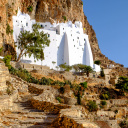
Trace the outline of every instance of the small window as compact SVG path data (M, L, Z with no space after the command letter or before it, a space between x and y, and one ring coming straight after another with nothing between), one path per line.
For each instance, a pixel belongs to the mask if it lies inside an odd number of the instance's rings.
M75 48L75 45L74 46Z
M44 26L47 27L47 25Z
M72 37L72 34L71 35Z
M41 23L41 28L43 28L43 25Z
M79 37L76 38L79 39Z
M85 38L84 41L86 41Z
M22 21L21 20L21 22L22 22Z
M63 29L64 31L64 28Z
M48 37L50 37L50 34L48 34Z
M74 42L74 39L73 40Z
M28 23L26 23L26 26L28 26Z
M17 20L16 21L17 23Z

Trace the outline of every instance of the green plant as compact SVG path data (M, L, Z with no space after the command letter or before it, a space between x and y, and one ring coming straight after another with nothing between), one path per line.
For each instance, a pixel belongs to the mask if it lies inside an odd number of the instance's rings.
M101 105L103 106L107 105L107 102L105 101L101 101Z
M4 57L3 60L5 64L8 68L9 70L11 67L10 63L11 59L11 55L8 55Z
M33 10L33 6L30 6L26 9L30 12L34 11Z
M90 112L95 111L97 111L98 108L96 102L92 101L89 101L87 105L88 109Z
M81 3L83 6L83 1Z
M66 71L70 71L72 68L73 67L65 64L67 63L65 63L58 66L62 69L60 70L64 69Z
M96 60L95 62L94 60L94 64L100 65L101 63L101 61L100 60Z
M3 49L3 47L1 47L0 50L0 55L2 53Z
M16 14L18 13L18 10L15 10Z
M101 99L108 100L109 98L109 96L106 92L105 94L101 94Z
M118 83L115 85L117 89L120 89L120 91L123 95L124 92L127 92L128 94L128 77L121 76L120 78L119 76Z
M30 31L21 31L19 35L16 43L18 43L18 48L20 52L18 57L16 61L18 62L21 58L22 56L27 55L28 55L30 58L32 54L37 60L40 59L42 60L44 58L43 55L44 51L43 53L43 49L45 46L49 46L50 42L50 40L48 38L47 34L44 34L43 30L42 32L39 32L38 30L40 27L40 25L36 24L35 23L32 27L33 30L31 34Z
M115 112L116 115L118 112L117 108L114 112Z
M60 104L61 102L61 98L59 97L55 98L59 101Z
M13 34L13 31L8 23L7 22L6 33L9 34L9 33Z
M123 128L128 128L128 123L125 119L123 122L122 120L119 124L120 127Z
M103 67L100 72L100 76L102 77L106 77L105 76L104 72Z
M88 88L87 87L87 82L80 83L80 85L85 88L84 89Z
M6 92L9 96L12 92L9 87L8 87L6 91Z
M66 16L63 16L64 21L68 20L67 19Z

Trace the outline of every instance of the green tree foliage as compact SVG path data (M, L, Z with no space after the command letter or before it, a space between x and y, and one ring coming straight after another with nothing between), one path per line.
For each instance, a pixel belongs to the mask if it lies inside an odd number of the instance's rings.
M3 60L5 64L8 68L9 70L11 67L10 63L11 59L11 55L8 55L4 57Z
M66 71L70 71L72 68L73 67L65 64L67 63L59 65L60 68L65 70Z
M18 49L20 49L20 53L17 59L17 63L20 60L23 55L27 55L28 54L30 58L32 54L33 55L35 59L36 57L37 61L39 59L44 59L43 48L45 48L45 46L49 46L50 42L50 39L49 41L48 37L46 33L45 35L43 31L39 32L38 30L40 27L40 25L36 24L34 24L32 28L33 30L33 32L31 33L28 31L21 31L18 37L18 42L17 40L18 45Z
M89 73L93 72L93 70L90 66L86 66L85 70L87 77L89 77Z
M116 88L121 90L123 92L127 92L128 94L128 77L122 76L120 77L119 77L117 85L116 83Z
M30 12L34 11L33 10L33 6L30 6L26 9Z
M93 111L97 111L98 108L96 102L92 101L89 101L87 105L88 107L88 109L91 113Z
M104 72L103 67L100 72L100 76L102 77L106 77L105 76Z
M101 61L100 60L96 60L95 62L94 60L94 64L100 65L101 63Z
M107 102L105 101L101 101L101 105L105 106L106 104L107 106Z
M79 71L83 72L81 73L86 73L87 77L89 77L89 75L92 71L93 73L93 69L89 66L81 64L78 64Z
M72 66L72 67L75 71L75 72L79 71L79 68L77 64L75 65Z

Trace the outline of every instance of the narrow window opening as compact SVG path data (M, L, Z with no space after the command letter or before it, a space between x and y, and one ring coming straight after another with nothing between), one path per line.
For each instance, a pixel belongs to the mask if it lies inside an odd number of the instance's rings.
M48 34L48 37L50 37L50 34Z

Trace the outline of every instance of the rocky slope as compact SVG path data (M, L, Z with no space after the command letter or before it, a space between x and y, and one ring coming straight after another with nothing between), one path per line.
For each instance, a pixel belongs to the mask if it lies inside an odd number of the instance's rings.
M82 22L85 29L84 30L89 36L90 43L92 50L94 58L94 60L100 60L102 61L102 65L103 67L107 67L108 64L112 64L120 66L122 65L116 64L115 63L115 62L110 60L101 53L96 36L95 32L92 27L89 23L86 16L84 15L83 8L83 4L82 0L0 0L0 47L4 44L10 44L14 47L12 32L13 25L12 20L12 16L16 14L18 10L18 6L22 12L28 13L31 17L32 19L36 19L37 22L43 22L50 21L52 24L54 21L59 22L65 22L69 20L70 20L73 22L78 21L78 20ZM33 7L32 12L30 12L28 11L28 7ZM8 32L7 33L7 28L9 24L10 28L8 28Z

